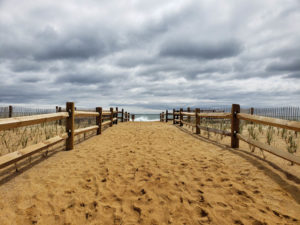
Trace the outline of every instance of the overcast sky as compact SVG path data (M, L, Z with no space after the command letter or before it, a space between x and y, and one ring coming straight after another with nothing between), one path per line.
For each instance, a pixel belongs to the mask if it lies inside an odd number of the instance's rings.
M246 106L275 106L300 105L300 0L253 0L249 1L179 0L149 0L145 1L131 0L122 1L118 0L53 1L41 0L0 0L0 104L24 103L42 105L64 105L66 101L75 101L76 105L88 107L101 106L120 106L134 112L148 112L167 108L208 105L224 105L236 103Z

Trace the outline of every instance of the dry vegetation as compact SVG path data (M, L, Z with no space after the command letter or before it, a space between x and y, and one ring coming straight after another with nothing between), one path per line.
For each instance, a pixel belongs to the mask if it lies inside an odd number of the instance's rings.
M240 132L241 134L250 138L288 152L296 155L300 155L299 150L300 141L300 137L298 133L294 131L289 130L282 128L276 128L271 126L267 126L255 123L244 121L240 121ZM204 126L217 129L222 130L230 131L231 127L230 120L220 119L211 119L205 118L201 120L201 125ZM229 139L223 135L205 131L201 131L201 135L214 140L220 143L228 144ZM257 150L261 153L264 158L265 156L263 150L259 149L252 145L248 144L249 149L252 153ZM194 122L193 118L190 122Z
M62 121L57 121L35 125L24 127L0 131L0 156L12 152L19 150L31 145L39 143L43 141L62 134L65 133L65 120L60 120ZM95 118L86 117L88 118L75 118L75 129L83 128L95 125ZM79 142L90 136L96 132L88 132L77 136L77 141Z
M63 125L59 125L58 121L54 122L46 123L24 127L0 131L0 156L26 147L30 145L39 143L40 142L62 134L65 132L65 128Z

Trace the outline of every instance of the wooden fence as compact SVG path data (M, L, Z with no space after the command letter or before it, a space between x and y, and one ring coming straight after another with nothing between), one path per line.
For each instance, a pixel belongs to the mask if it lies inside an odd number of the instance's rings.
M102 132L103 128L108 126L111 127L115 124L118 124L118 120L125 122L129 121L130 113L124 112L124 108L119 112L117 107L114 111L113 107L108 110L103 110L102 107L97 107L94 112L90 111L75 111L75 106L73 102L67 102L65 112L63 112L62 108L58 107L57 106L56 113L51 113L39 115L35 115L18 117L12 117L13 113L13 107L9 106L9 117L11 118L0 119L0 131L27 126L50 122L53 121L61 121L62 119L66 119L66 132L61 135L54 137L40 143L29 146L23 149L12 152L4 155L0 157L0 169L10 165L32 155L48 148L63 141L66 141L66 150L72 150L74 147L74 136L92 131L96 131L99 136ZM85 128L75 129L74 122L75 118L79 118L82 117L96 117L96 124ZM121 114L120 118L117 114Z
M195 110L191 110L188 108L184 111L183 109L177 110L173 109L172 118L169 118L170 113L166 109L166 114L162 113L160 115L160 122L168 122L168 120L173 120L173 124L178 124L182 127L184 123L185 124L196 128L196 134L200 134L200 130L203 130L231 137L231 148L239 148L239 141L241 140L251 145L259 148L284 159L296 164L300 165L300 157L276 148L253 139L247 137L239 133L240 121L241 120L247 121L251 123L255 123L280 128L291 130L296 132L300 132L300 122L268 117L264 116L253 115L253 108L250 109L250 114L244 113L241 112L240 105L234 103L231 108L231 112L222 112L215 110L201 110L197 107ZM204 118L225 119L230 120L231 126L231 131L221 130L204 126L201 125L201 119ZM193 123L191 120L192 116L194 119Z

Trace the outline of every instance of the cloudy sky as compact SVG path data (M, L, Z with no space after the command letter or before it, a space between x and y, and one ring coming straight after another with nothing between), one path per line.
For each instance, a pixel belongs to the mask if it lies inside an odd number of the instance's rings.
M63 0L59 1L35 0L0 0L0 104L12 104L63 105L67 101L75 101L77 105L88 107L101 106L120 106L135 112L148 112L167 108L208 105L225 105L236 103L246 106L275 106L300 105L300 0L253 0L249 1L179 0L174 1L166 0L125 0L91 0L79 1Z

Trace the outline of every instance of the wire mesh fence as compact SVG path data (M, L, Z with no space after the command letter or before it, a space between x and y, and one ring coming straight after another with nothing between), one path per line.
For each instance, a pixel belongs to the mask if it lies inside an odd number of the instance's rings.
M8 118L9 116L9 107L7 106L8 107L3 106L1 107L0 108L0 118Z
M297 132L288 130L283 128L277 128L270 126L247 121L243 120L240 120L239 125L239 133L254 140L283 150L296 155L300 155L298 148L300 145L300 137ZM250 114L287 120L300 121L300 107L277 107L255 108L241 107L240 112ZM221 119L205 117L200 119L200 125L203 127L215 129L230 132L231 130L231 119ZM199 109L201 113L218 112L231 112L231 106L203 106ZM206 136L209 138L215 138L219 142L223 142L226 144L225 140L222 134L215 134L207 130L203 130L205 131L201 131L201 135ZM195 123L195 117L189 118L189 116L183 116L183 120L188 122ZM255 150L255 146L249 145L250 150L253 152ZM195 109L185 109L182 111L186 112L189 111L193 112ZM191 127L188 124L183 126ZM227 141L231 141L228 138Z
M55 121L40 124L17 128L0 131L0 156L8 153L13 152L26 147L30 145L36 144L49 139L55 136L61 135L66 132L66 119L63 119ZM0 118L5 118L14 117L18 117L35 115L51 113L60 112L64 112L67 110L63 107L31 107L15 106L11 107L7 106L2 106L4 107L0 107ZM78 118L75 118L75 129L84 128L90 126L96 125L96 118L92 117L82 117ZM96 132L88 132L77 136L78 142L90 136ZM80 108L76 110L85 111L95 111L95 109L85 108Z
M300 107L274 107L270 108L254 108L254 114L268 117L278 118L288 120L292 120L299 121L300 119Z

